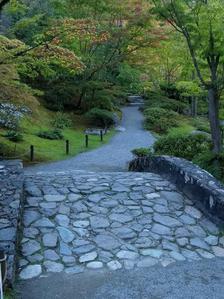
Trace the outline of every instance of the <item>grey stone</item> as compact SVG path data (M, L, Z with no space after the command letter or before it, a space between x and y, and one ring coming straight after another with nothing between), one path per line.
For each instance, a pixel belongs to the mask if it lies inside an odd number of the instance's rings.
M137 259L138 255L139 257L138 253L132 251L123 250L119 251L116 255L119 259L124 259L133 260Z
M52 222L47 218L43 218L41 219L40 219L33 223L32 225L36 227L40 227L53 228L55 227L54 223Z
M63 262L64 263L68 265L76 264L75 263L76 261L75 257L71 256L63 256L62 260Z
M70 274L78 274L83 272L84 270L84 268L80 266L76 266L74 267L70 267L65 269L65 273Z
M95 250L95 246L90 244L86 245L84 245L79 247L73 248L73 252L79 255L82 254L87 253L93 250L94 248Z
M177 261L183 261L187 259L183 256L183 255L178 252L174 251L172 251L168 254L170 254L171 258L175 259Z
M57 223L61 226L66 227L68 227L70 221L68 217L68 216L60 214L56 216L55 219Z
M76 227L80 228L84 228L88 227L90 223L89 222L88 220L84 220L82 221L77 221L73 222L73 226Z
M41 249L40 244L35 240L29 240L29 241L22 245L22 252L24 256L28 256L33 254L37 252Z
M107 218L100 216L93 216L91 217L90 218L90 223L93 229L103 228L107 228L110 224L108 220L107 219Z
M160 258L162 256L163 252L162 250L156 249L144 249L140 251L141 253L141 255L154 257L155 258Z
M41 265L29 265L21 271L19 276L20 276L21 279L25 280L34 278L39 276L42 272L42 270Z
M40 214L36 211L30 210L26 210L24 213L24 217L23 222L26 227L31 226L29 225L35 221L40 218Z
M177 227L182 225L179 221L174 218L170 217L170 216L155 214L153 218L154 220L155 221L163 225L170 227Z
M55 209L57 206L56 202L42 202L41 204L40 202L40 207L44 209Z
M65 201L66 197L67 196L62 195L58 195L54 194L56 195L45 195L44 198L46 201L51 202L58 202Z
M216 256L220 257L224 257L224 248L217 246L213 246L212 248L215 255Z
M66 243L60 242L60 254L63 255L69 256L72 255L72 251L71 249Z
M57 263L52 261L45 261L43 264L45 267L47 271L48 272L52 272L56 273L61 272L63 271L64 267L61 263Z
M56 261L60 259L59 255L53 250L47 250L44 252L44 256L46 260Z
M56 233L47 233L49 234L45 234L43 237L43 242L44 246L49 247L56 247L57 243L58 237Z
M97 245L99 247L106 250L112 250L118 248L120 246L120 242L112 236L105 234L100 234L95 237L94 241Z
M26 258L30 261L29 262L33 263L40 262L43 260L43 256L39 254L36 254L29 256Z
M79 262L82 263L92 261L96 259L98 254L97 253L96 251L92 251L94 252L87 253L81 256L80 255Z
M190 244L193 246L203 249L208 250L210 249L208 245L209 244L207 244L202 240L199 238L194 238L190 239Z
M171 231L170 228L167 227L163 225L159 224L153 224L152 231L153 232L160 235L171 235Z
M116 235L122 239L126 240L127 239L131 239L136 237L136 233L130 228L126 227L119 227L121 228L117 228L113 229L113 231Z
M109 216L110 220L120 222L122 223L131 222L129 221L133 220L133 216L124 214L112 214Z
M72 241L73 241L73 240L75 237L75 235L68 229L64 227L57 227L57 229L61 238L64 241L62 242L68 243Z
M194 218L199 219L202 217L202 213L197 209L191 206L186 206L185 208L185 212Z
M6 228L0 229L0 241L15 241L16 235L16 229L13 227L8 227L10 228Z
M210 235L204 239L209 245L211 245L216 246L218 243L218 237L216 236Z
M179 246L186 246L188 243L188 239L186 238L179 238L176 240Z

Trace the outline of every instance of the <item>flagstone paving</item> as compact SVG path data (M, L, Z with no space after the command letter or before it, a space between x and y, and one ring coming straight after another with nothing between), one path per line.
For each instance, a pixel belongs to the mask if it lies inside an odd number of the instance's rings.
M179 193L175 186L158 175L149 173L99 173L75 171L74 172L46 173L38 173L34 175L27 175L25 185L27 194L23 222L23 237L21 243L21 253L19 263L19 275L22 280L37 277L50 272L58 273L63 272L70 274L80 273L87 270L107 269L111 271L123 269L129 269L149 267L157 264L165 267L178 261L194 261L202 259L211 259L215 257L224 257L224 237L219 237L219 229L194 206L193 202Z

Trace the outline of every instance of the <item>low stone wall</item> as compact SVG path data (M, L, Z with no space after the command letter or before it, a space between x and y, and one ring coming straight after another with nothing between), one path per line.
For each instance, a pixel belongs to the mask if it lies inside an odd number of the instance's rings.
M14 281L16 264L16 252L18 240L18 234L21 216L21 210L23 199L23 167L21 161L17 160L12 161L0 161L0 250L3 250L7 255L7 263L8 267L7 278L7 284L12 285Z
M161 175L168 179L176 185L186 196L194 201L197 207L201 209L201 210L215 221L223 224L224 218L224 186L210 174L206 171L195 165L191 162L184 159L174 157L166 156L156 156L151 158L141 158L131 161L130 164L129 170L133 171L144 172L153 172Z

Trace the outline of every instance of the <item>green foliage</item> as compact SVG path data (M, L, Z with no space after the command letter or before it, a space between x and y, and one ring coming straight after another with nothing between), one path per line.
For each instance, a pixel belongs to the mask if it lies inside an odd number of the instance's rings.
M11 131L7 131L3 136L9 140L13 142L21 142L23 139L23 135L17 131L13 130L9 130Z
M194 158L193 162L197 164L202 168L206 170L213 175L218 179L224 181L224 154L223 152L218 155L211 152L211 151L207 151L198 155Z
M184 158L190 160L191 160L199 154L204 152L205 151L209 151L211 145L210 142L207 137L203 135L198 134L196 135L191 135L167 136L163 137L156 141L155 145L154 146L155 153L161 155L169 155Z
M173 99L180 100L180 93L176 85L175 84L171 84L163 83L161 85L160 83L160 88L163 93L169 98Z
M44 139L55 140L62 140L64 138L62 133L59 129L55 129L53 130L45 131L41 131L36 135L39 137Z
M176 127L178 126L178 122L179 116L176 112L161 108L149 108L144 111L145 117L145 127L149 130L153 130L154 132L161 133L165 133L167 132L169 128Z
M137 148L133 150L132 149L132 153L134 156L139 158L140 157L144 157L151 156L152 154L152 150L149 148Z
M67 114L61 112L57 112L55 116L55 117L52 122L52 126L57 129L63 129L71 127L72 123L71 119L69 118Z
M88 112L86 114L87 119L91 122L92 125L97 126L103 127L107 128L115 124L115 120L114 115L112 112L105 110L97 108L93 108Z
M163 95L160 93L152 92L148 92L146 96L145 107L157 107L165 109L172 110L179 113L184 113L184 111L186 111L188 106L187 105L184 101L177 100L168 98L167 96Z
M197 130L202 131L207 133L211 133L211 131L208 120L204 118L198 118L200 117L196 118L192 120L192 124L194 125Z

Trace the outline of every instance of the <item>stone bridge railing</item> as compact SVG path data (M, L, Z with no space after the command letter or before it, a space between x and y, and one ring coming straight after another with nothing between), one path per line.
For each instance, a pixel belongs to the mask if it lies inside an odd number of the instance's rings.
M195 165L191 162L184 159L174 157L166 156L153 156L155 157L144 158L140 158L133 160L130 164L130 169L128 169L132 171L145 172L153 172L159 174L169 180L176 184L180 191L184 193L186 196L194 201L197 207L201 209L204 213L215 221L219 223L223 224L224 218L224 186L210 174L206 171Z
M17 160L13 161L0 161L0 250L3 250L7 255L7 280L8 284L13 284L15 276L16 253L18 241L19 230L21 209L23 202L23 167L21 162Z

